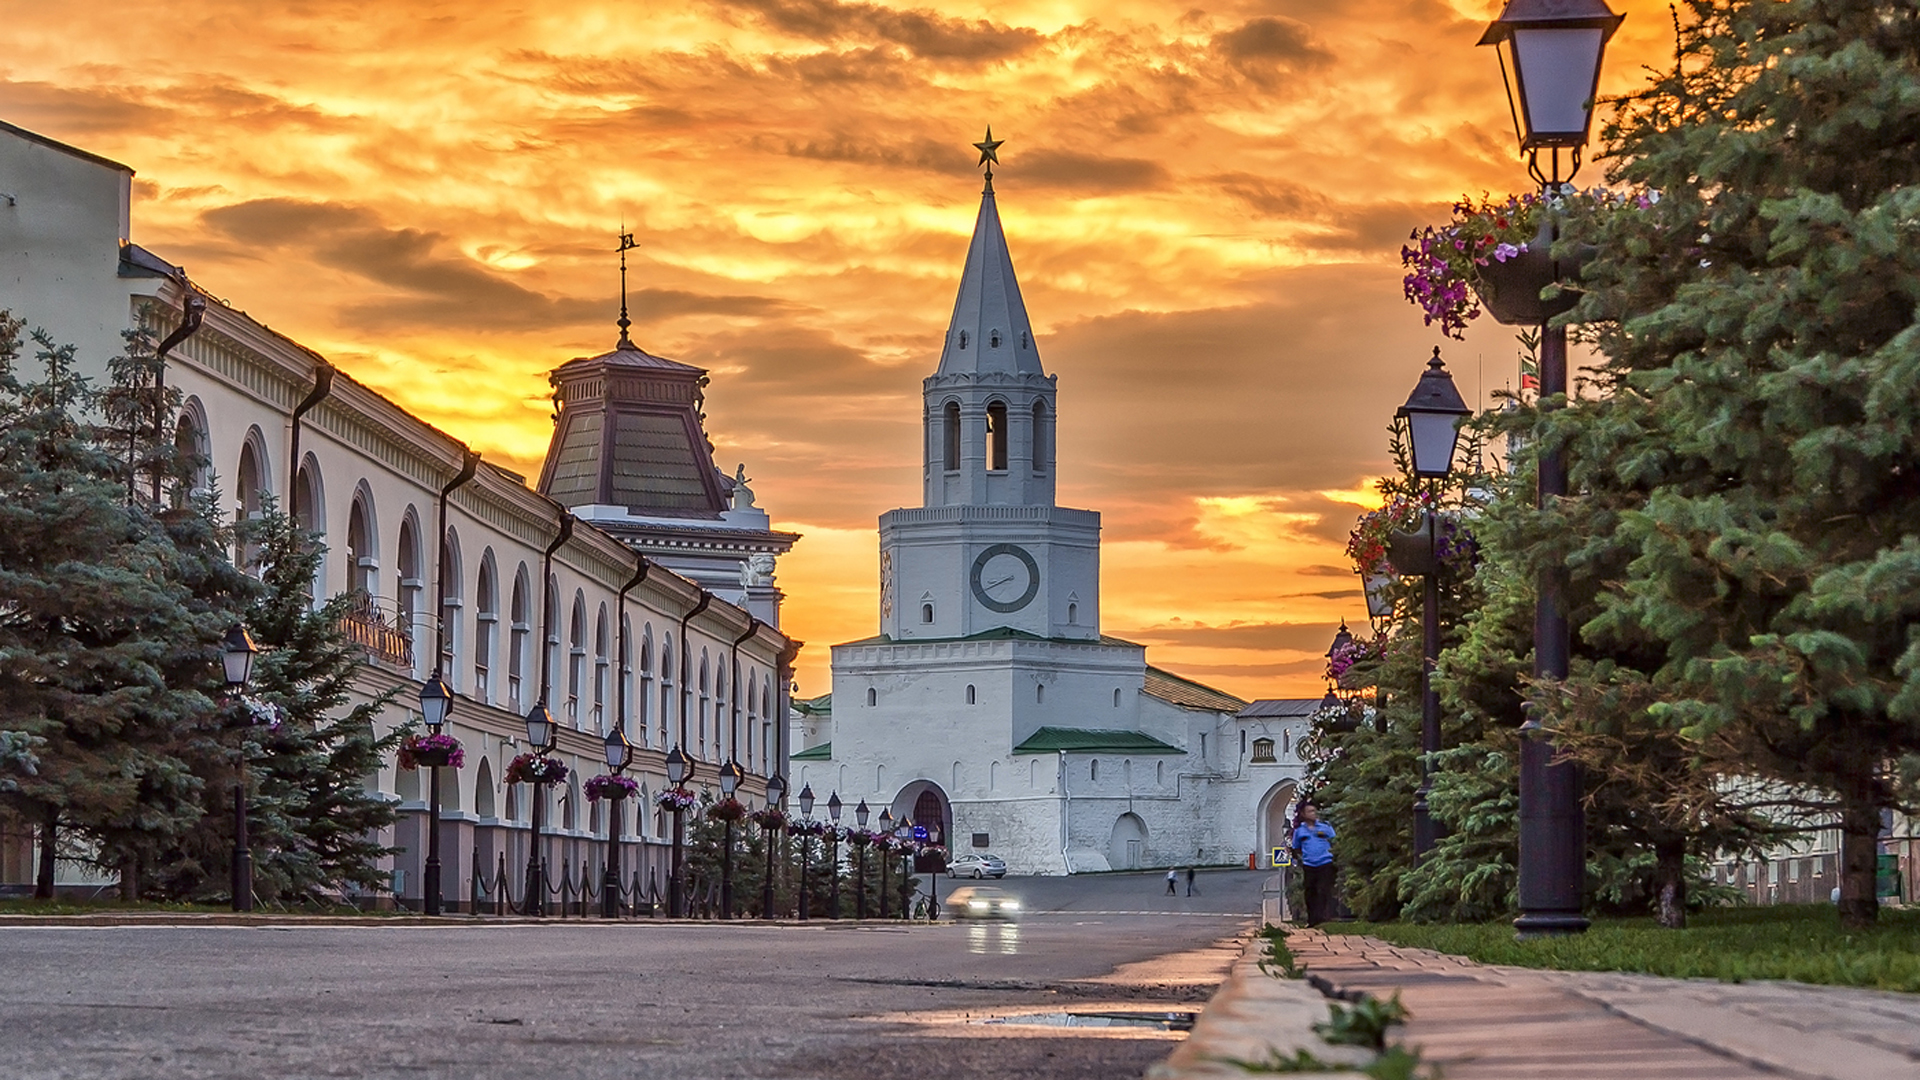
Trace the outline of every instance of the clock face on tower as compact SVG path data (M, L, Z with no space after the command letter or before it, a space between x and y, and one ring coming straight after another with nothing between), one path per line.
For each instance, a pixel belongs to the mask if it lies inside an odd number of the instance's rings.
M981 551L972 564L970 582L973 595L984 606L996 612L1009 613L1021 610L1036 597L1040 585L1038 564L1030 553L1016 544L1003 543L993 545Z

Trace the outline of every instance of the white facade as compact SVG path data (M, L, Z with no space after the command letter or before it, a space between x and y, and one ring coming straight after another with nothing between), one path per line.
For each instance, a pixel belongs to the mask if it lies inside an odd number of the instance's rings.
M1055 506L1057 385L1043 369L989 184L983 199L938 368L923 384L924 505L882 514L880 636L833 648L833 695L795 713L794 785L915 821L956 851L982 848L1004 857L1013 873L1063 873L1204 863L1243 863L1269 840L1268 809L1283 818L1302 767L1296 753L1253 760L1256 738L1293 745L1305 730L1306 716L1238 718L1247 703L1147 666L1144 647L1100 634L1098 512Z
M785 697L795 647L774 624L731 601L745 597L745 582L703 604L702 588L584 520L552 554L551 577L543 588L542 559L567 512L508 471L481 462L471 480L447 494L444 569L437 555L438 503L466 460L466 447L237 309L209 300L201 328L171 351L166 380L185 394L177 435L199 448L236 515L254 513L269 493L325 538L327 551L317 594L364 593L367 606L345 622L370 653L357 689L368 698L399 688L380 724L406 723L441 642L442 673L457 694L447 730L465 745L466 767L443 771L443 885L450 909L464 905L474 864L491 873L503 858L513 880L528 858L531 789L498 782L508 760L526 749L523 716L542 694L561 727L556 753L574 772L568 785L547 792L545 853L556 879L562 866L601 865L609 823L604 803L588 804L579 791L586 778L604 771L602 734L623 719L644 799L622 805L627 868L666 891L666 821L645 799L665 787L664 753L678 743L697 762L693 787L712 786L720 763L736 757L751 775L745 794L762 794L765 775L785 771ZM82 369L99 380L122 345L119 331L138 322L162 338L178 324L191 287L180 269L128 243L130 169L0 124L0 306L78 349ZM424 777L387 762L375 782L404 812L387 842L405 849L393 862L395 895L417 903L425 827ZM0 838L0 880L29 880L17 835Z

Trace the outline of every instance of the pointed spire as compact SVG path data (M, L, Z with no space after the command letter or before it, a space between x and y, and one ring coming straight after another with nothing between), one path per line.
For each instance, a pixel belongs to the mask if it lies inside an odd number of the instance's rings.
M626 252L637 247L632 234L624 230L624 226L619 236L620 243L618 250L620 261L621 289L621 311L617 324L621 332L616 347L621 350L633 350L637 349L629 336L631 321L628 315L627 290L627 271Z
M963 275L937 373L980 372L1044 374L1035 339L1011 261L991 182L991 164L998 164L997 151L1005 140L993 140L990 127L984 142L973 144L981 153L980 164L988 165L988 178L964 266Z

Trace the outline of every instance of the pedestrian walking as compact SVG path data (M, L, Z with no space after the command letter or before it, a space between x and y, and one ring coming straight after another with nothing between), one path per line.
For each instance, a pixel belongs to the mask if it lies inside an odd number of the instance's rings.
M1194 885L1196 876L1196 872L1194 868L1190 866L1186 869L1186 895L1191 898L1194 894Z
M1176 883L1177 881L1177 871L1171 868L1167 871L1166 880L1166 891L1167 895L1177 895Z
M1319 820L1317 806L1306 802L1300 809L1300 819L1292 834L1292 844L1303 868L1307 926L1312 927L1329 920L1331 914L1335 873L1332 843L1337 834L1333 826Z

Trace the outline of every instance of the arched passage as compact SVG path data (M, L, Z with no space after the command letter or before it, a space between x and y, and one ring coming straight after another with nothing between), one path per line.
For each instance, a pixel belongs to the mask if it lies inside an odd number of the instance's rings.
M1260 857L1262 865L1270 864L1272 848L1288 846L1287 824L1296 796L1297 786L1294 780L1283 780L1273 785L1260 802L1256 827L1261 838Z
M953 827L951 803L943 789L932 781L922 779L907 783L893 799L890 809L896 820L904 817L912 819L916 826L925 826L929 831L929 841L951 848L949 841L953 834Z
M1117 818L1111 830L1107 856L1110 867L1116 870L1137 869L1143 866L1147 851L1148 831L1142 819L1132 812L1125 812Z

